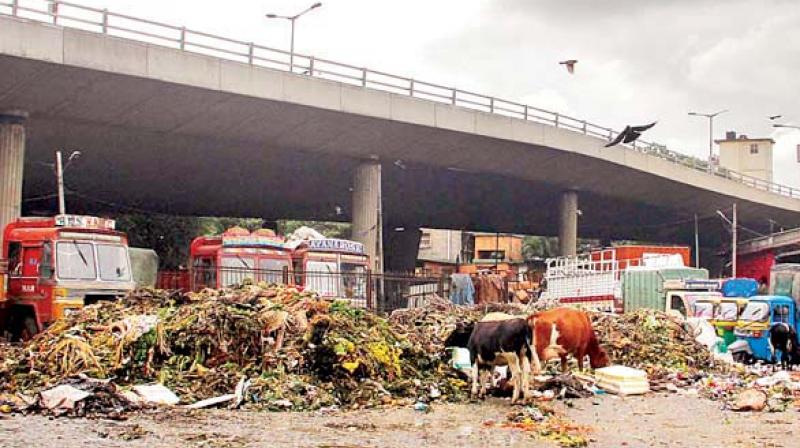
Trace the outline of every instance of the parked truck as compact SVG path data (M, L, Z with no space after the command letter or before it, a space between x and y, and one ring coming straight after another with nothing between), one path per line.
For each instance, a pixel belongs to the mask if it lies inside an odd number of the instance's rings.
M653 286L661 281L656 272L663 272L667 279L671 278L672 272L668 269L689 269L697 279L708 279L708 272L684 267L689 263L690 251L688 247L673 246L625 245L590 252L576 257L563 257L551 258L546 261L547 268L544 278L546 287L541 296L543 300L557 300L563 304L580 306L586 308L608 311L622 311L625 307L625 294L623 278L626 272L643 269L653 274L634 274L631 278L631 282L654 275ZM628 295L629 307L638 307L633 298ZM653 299L648 296L641 299L647 301ZM629 293L636 287L632 282Z
M294 269L296 273L296 283L306 289L315 291L324 297L333 297L351 300L354 305L367 306L367 298L369 275L369 259L361 243L348 240L322 237L314 238L296 239L289 244L293 249Z
M6 226L3 239L2 256L6 260L6 298L0 304L0 328L15 338L29 338L60 317L84 306L105 299L115 299L123 296L135 288L126 235L115 230L115 221L91 216L59 215L50 218L20 218Z
M708 270L686 267L660 268L634 267L626 270L622 276L622 298L624 311L633 311L637 309L645 308L677 313L683 316L694 316L696 312L695 306L697 302L701 302L723 297L719 290L719 281L709 280Z
M253 232L240 227L233 227L216 236L201 236L194 239L191 244L189 265L190 289L196 291L206 288L221 288L235 286L247 281L290 284L294 283L292 268L292 252L284 239L268 229L259 229Z

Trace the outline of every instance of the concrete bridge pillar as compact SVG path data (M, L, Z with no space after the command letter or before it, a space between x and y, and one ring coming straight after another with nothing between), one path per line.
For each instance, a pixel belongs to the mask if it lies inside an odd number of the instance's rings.
M381 185L382 179L381 166L379 160L368 160L357 167L354 174L352 202L352 238L364 245L366 253L370 256L372 264L371 268L374 273L383 273L383 242L382 193Z
M24 157L26 139L24 124L27 118L27 113L22 111L0 112L0 248L3 243L3 231L6 225L19 217L21 213Z
M562 194L560 202L559 219L559 254L562 256L573 256L577 254L577 240L578 208L578 196L576 191L567 191Z

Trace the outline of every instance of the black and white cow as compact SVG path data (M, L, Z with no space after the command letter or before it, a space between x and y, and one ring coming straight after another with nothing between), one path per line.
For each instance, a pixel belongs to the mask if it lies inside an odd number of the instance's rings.
M527 398L529 383L531 344L532 331L524 317L519 318L498 313L493 313L477 323L468 341L468 347L472 363L472 396L479 395L479 382L481 398L486 394L486 382L481 380L481 369L490 371L496 366L507 366L511 373L511 382L513 386L512 403L516 402L522 393L523 398Z

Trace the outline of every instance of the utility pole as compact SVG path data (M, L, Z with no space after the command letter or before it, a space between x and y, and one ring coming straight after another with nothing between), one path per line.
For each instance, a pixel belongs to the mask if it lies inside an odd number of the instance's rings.
M58 198L59 214L66 214L65 207L64 182L63 175L62 151L56 151L56 165L57 187Z
M732 237L731 246L731 277L734 278L737 276L737 246L738 224L737 204L733 203L732 220L728 219L726 215L721 211L717 209L717 214L728 224L731 226L731 233Z
M735 203L733 204L732 235L732 278L736 278L737 274L737 204Z

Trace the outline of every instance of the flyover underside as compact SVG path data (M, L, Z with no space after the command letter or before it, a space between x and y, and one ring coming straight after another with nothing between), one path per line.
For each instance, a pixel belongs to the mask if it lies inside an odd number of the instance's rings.
M258 216L268 218L307 218L344 221L350 218L353 171L359 162L376 155L383 163L384 224L532 233L557 235L559 196L565 190L579 191L580 236L691 241L694 213L700 215L705 244L719 243L708 235L720 233L714 210L730 208L733 198L609 162L551 148L175 84L159 81L0 55L0 108L21 108L30 112L24 194L26 212L52 212L52 204L34 199L55 191L51 171L40 162L51 162L53 151L79 149L85 156L68 171L69 204L76 211L145 211L192 215ZM798 214L739 199L740 221L756 230L766 230L769 217L786 225L800 224Z

